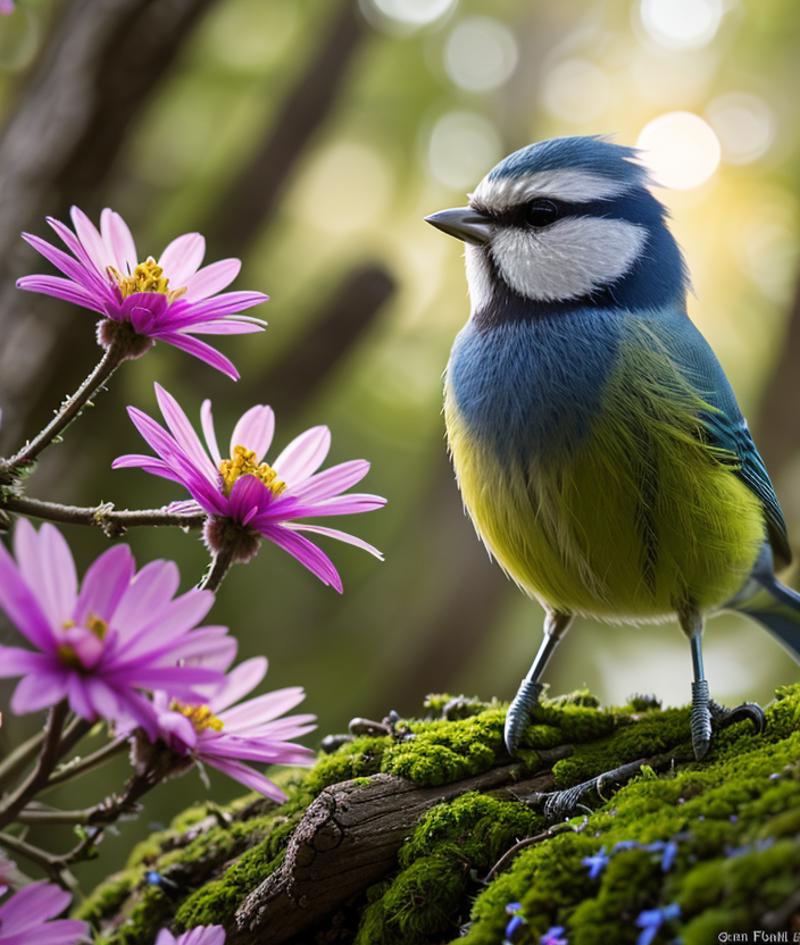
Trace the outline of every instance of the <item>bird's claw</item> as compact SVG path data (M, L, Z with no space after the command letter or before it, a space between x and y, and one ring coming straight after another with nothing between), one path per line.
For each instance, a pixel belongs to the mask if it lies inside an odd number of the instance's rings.
M747 702L731 708L720 705L712 700L709 706L713 725L716 730L721 730L739 722L750 720L757 734L763 734L766 729L766 716L763 709L757 703Z

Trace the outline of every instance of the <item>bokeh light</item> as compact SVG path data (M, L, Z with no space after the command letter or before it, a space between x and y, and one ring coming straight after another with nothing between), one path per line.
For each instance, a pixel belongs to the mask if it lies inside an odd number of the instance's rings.
M639 11L642 23L649 37L659 44L669 49L695 48L708 44L717 33L724 13L723 0L641 0Z
M361 229L371 223L384 212L391 194L392 178L388 165L377 150L359 142L343 140L326 149L311 166L303 185L297 192L295 208L303 220L326 232L341 234Z
M772 111L764 100L752 94L733 92L715 98L708 106L706 113L720 141L723 156L726 161L733 164L747 164L763 156L769 149L775 139L775 120Z
M554 116L562 120L577 124L596 121L606 110L610 99L610 83L608 77L599 67L589 60L581 58L569 58L558 63L547 73L544 79L542 92L542 104Z
M442 18L455 7L458 0L361 0L361 8L367 18L376 25L398 28L402 30L413 30L430 25Z
M497 162L502 152L500 139L494 125L486 118L475 112L457 110L445 114L437 120L429 135L427 150L428 167L434 178L447 187L460 190L474 187L487 171Z
M492 18L481 16L473 16L461 20L452 30L445 45L444 58L446 71L454 83L467 91L482 92L493 90L506 82L513 72L518 60L517 44L511 31L502 23Z
M718 168L721 157L720 143L713 129L700 117L690 112L676 111L661 115L649 122L642 130L637 141L637 146L642 152L642 159L659 185L679 189L690 189L698 186L708 180Z

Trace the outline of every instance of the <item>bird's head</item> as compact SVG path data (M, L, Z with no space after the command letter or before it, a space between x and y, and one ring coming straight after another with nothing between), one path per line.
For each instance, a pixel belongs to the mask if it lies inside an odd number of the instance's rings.
M426 218L433 226L466 242L467 274L474 313L491 322L576 307L612 306L631 309L658 308L683 299L688 281L683 258L667 226L665 207L651 194L646 169L638 162L635 150L595 137L565 137L532 144L507 156L481 180L466 207L441 211Z

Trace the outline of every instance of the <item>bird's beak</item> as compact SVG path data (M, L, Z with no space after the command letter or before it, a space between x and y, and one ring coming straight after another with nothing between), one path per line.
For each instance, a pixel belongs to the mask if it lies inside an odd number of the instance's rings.
M491 218L469 207L463 207L443 210L425 217L426 222L448 234L469 243L479 245L487 243L490 239L493 231L493 226Z

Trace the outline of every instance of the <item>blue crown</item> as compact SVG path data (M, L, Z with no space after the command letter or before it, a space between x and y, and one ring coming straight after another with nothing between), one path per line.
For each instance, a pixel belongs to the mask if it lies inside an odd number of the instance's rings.
M510 154L497 164L489 173L489 179L522 177L534 172L570 168L581 169L634 186L646 186L648 178L647 171L639 161L637 149L613 143L601 136L570 136L551 139L529 145Z

